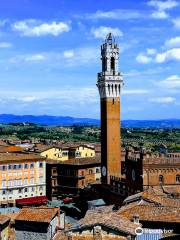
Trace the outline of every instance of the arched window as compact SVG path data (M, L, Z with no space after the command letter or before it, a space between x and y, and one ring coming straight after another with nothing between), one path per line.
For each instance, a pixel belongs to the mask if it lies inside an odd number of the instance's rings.
M161 183L161 185L164 181L164 179L163 175L159 175L159 183Z
M180 183L180 175L178 175L180 174L176 175L176 182L179 183Z
M111 71L115 71L115 61L114 57L111 57Z
M102 72L107 71L107 59L108 58L104 57L102 59L102 71L104 71Z

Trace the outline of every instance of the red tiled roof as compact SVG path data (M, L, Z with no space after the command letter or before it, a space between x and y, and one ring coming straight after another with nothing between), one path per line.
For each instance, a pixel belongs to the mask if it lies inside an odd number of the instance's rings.
M23 150L24 149L18 146L2 146L4 147L0 147L0 153L5 153L10 152L8 153L15 152L22 152Z
M0 162L5 161L12 161L27 160L34 160L45 159L45 158L37 154L33 154L27 153L28 154L18 153L20 154L14 153L1 153L0 156Z
M112 206L106 206L104 207L100 207L94 210L88 210L84 218L79 221L78 223L78 227L79 229L90 226L101 225L105 226L111 229L115 229L129 234L135 235L135 229L136 229L138 225L130 221L126 218L122 216L120 218L119 215L117 213L112 211Z
M10 218L4 215L0 214L0 225L2 225L6 223L6 222L10 220Z
M179 223L180 221L180 210L179 208L171 207L156 206L153 204L143 204L145 203L139 204L131 203L126 206L123 206L118 212L119 216L122 216L127 218L130 220L132 220L134 215L139 215L139 217L140 221L157 222L177 223Z
M15 221L26 221L37 222L42 223L42 222L46 223L50 223L53 218L58 214L58 208L50 208L46 207L48 208L22 208L16 218Z

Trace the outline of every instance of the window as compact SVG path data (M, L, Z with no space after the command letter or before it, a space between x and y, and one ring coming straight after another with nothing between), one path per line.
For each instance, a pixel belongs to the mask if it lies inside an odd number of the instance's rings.
M32 186L31 191L34 192L35 188L33 187Z
M8 169L11 170L12 169L12 165L8 165Z
M96 173L100 173L100 169L98 168L96 168Z
M28 192L28 188L25 188L24 191L26 194Z
M30 180L30 184L34 184L34 178L31 178Z
M9 180L8 183L8 187L12 187L12 180Z
M16 188L17 184L17 180L14 180L14 185Z
M22 164L19 164L18 167L20 169L22 169Z
M111 70L114 71L115 69L115 61L114 57L111 57Z
M159 175L159 183L163 183L164 181L164 179L163 175Z
M22 179L21 179L17 180L18 187L19 186L23 185L22 184Z
M20 189L19 188L18 193L22 193L22 189Z
M28 185L28 179L26 177L24 180L24 184L27 185Z
M43 189L43 187L41 185L39 188L39 191L42 191Z
M34 168L34 163L31 163L30 166L30 168Z
M28 163L24 164L24 168L27 169L28 169L28 164L26 164Z
M43 176L39 177L39 183L42 184L43 182L43 177L41 177Z
M41 161L39 164L40 169L41 168L43 167L43 163Z
M89 174L92 174L93 172L91 168L89 171Z
M180 174L176 175L176 182L179 183L180 183L180 175L178 175Z
M6 180L2 180L2 188L5 188L6 186Z
M103 73L105 71L107 71L107 63L106 65L107 61L107 59L108 58L104 57L102 59L102 69Z
M17 169L17 165L14 165L13 168L14 170Z
M6 166L2 166L2 170L5 171L7 169Z
M3 190L2 193L4 196L6 194L6 190Z

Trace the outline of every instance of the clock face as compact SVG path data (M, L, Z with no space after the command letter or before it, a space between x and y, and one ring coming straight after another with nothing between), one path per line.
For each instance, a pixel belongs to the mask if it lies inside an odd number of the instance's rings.
M102 175L105 176L106 176L106 167L104 165L102 168Z
M132 169L132 180L135 181L136 180L136 176L135 171L136 170Z

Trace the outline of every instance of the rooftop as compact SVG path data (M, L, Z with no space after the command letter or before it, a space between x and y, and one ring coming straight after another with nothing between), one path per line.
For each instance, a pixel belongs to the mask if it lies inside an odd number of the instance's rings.
M175 207L180 208L180 200L176 199L174 199L171 197L169 197L166 193L165 194L161 188L161 191L154 188L150 188L144 191L133 195L128 197L124 200L124 204L127 204L133 202L139 202L142 200L145 202L150 203L154 203L155 205L167 207Z
M69 160L63 161L49 159L48 158L46 162L50 164L55 164L70 165L83 165L96 164L100 164L101 162L101 161L100 157L97 156L95 157L78 158L74 158Z
M11 146L6 146L0 147L0 153L10 153L13 152L11 153L15 152L13 153L18 152L22 152L24 149L18 146L13 146L15 145Z
M22 221L27 221L43 223L50 223L53 218L55 217L58 212L58 208L43 207L41 208L28 208L24 207L26 208L22 208L18 215L17 215L15 220Z
M153 204L146 204L142 202L138 204L131 203L126 206L123 206L118 212L119 216L122 216L127 218L130 220L132 220L134 215L138 215L140 221L157 222L176 223L180 223L180 209L176 207L171 207L157 206Z
M6 223L6 222L10 220L10 218L4 215L1 215L0 213L0 225L2 225Z
M20 154L14 153L1 153L0 156L0 160L1 162L6 161L13 161L28 160L34 160L45 159L45 158L37 154L33 154L29 153L25 154L26 153L18 153Z
M106 206L104 207L100 207L94 210L88 210L84 218L79 221L77 226L74 229L74 230L83 228L93 226L99 225L108 227L108 228L123 232L129 234L135 235L135 229L137 228L137 224L135 224L124 217L119 217L119 214L118 216L116 211L115 213L112 209L112 206Z

